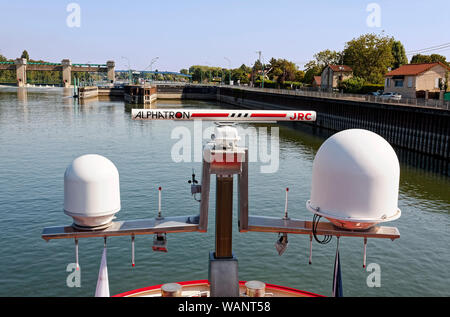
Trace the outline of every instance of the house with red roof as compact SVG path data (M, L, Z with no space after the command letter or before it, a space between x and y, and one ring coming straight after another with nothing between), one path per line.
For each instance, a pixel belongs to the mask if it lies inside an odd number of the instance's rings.
M323 71L321 75L321 89L328 89L337 88L340 82L349 78L353 77L353 72L352 68L346 65L327 65Z
M405 98L416 98L416 92L421 91L438 92L443 88L447 75L450 70L450 67L440 62L433 63L413 64L407 64L400 66L400 67L385 74L385 85L384 92L395 92L400 94Z

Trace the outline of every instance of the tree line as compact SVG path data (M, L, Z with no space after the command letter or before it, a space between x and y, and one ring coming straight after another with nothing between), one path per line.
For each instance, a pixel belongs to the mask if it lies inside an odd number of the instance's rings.
M294 62L280 58L271 58L267 64L262 64L261 60L256 60L252 68L243 64L238 68L232 69L197 65L191 66L188 70L183 68L180 72L192 75L192 80L198 82L223 82L228 83L232 80L241 84L252 84L256 86L261 86L264 77L264 87L287 88L293 88L311 85L315 76L320 76L325 67L330 64L350 66L353 70L353 77L341 83L344 90L360 90L363 86L371 89L382 88L384 84L384 76L389 70L395 69L409 62L403 44L392 37L370 33L362 35L347 42L342 51L326 50L314 54L313 59L304 65L304 69L300 70ZM410 63L424 63L441 62L450 66L445 56L437 54L425 55L417 54L411 57Z

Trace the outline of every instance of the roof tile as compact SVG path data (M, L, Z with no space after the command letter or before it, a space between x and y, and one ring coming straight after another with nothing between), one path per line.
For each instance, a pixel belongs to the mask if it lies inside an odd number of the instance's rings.
M426 71L438 65L440 65L450 70L450 68L443 64L439 62L434 63L410 64L406 64L401 66L398 68L387 73L385 76L410 75L417 75Z
M327 65L335 72L351 72L353 71L352 68L346 65Z

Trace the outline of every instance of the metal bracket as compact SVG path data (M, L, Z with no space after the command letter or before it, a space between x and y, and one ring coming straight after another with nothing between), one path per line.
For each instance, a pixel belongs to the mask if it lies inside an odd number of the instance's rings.
M44 228L42 234L42 238L46 240L56 239L77 238L104 237L112 236L141 235L145 234L166 233L192 232L199 231L199 216L179 216L177 217L166 217L159 220L157 219L145 219L126 221L113 222L108 228L101 230L88 231L76 229L72 226L61 226Z
M248 231L259 232L285 233L294 234L303 234L312 235L312 222L293 219L288 220L281 218L258 216L249 216L248 227ZM399 231L396 227L375 226L365 230L347 230L339 228L328 222L323 222L318 224L316 235L330 235L338 237L342 236L374 238L387 238L394 240L401 237Z

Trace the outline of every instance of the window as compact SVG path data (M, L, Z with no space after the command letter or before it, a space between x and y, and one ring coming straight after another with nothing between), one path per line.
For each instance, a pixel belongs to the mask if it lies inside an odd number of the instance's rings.
M413 77L408 77L408 88L412 88L413 86Z
M403 87L403 80L395 80L395 87Z
M390 87L390 78L386 78L385 83L385 87Z

